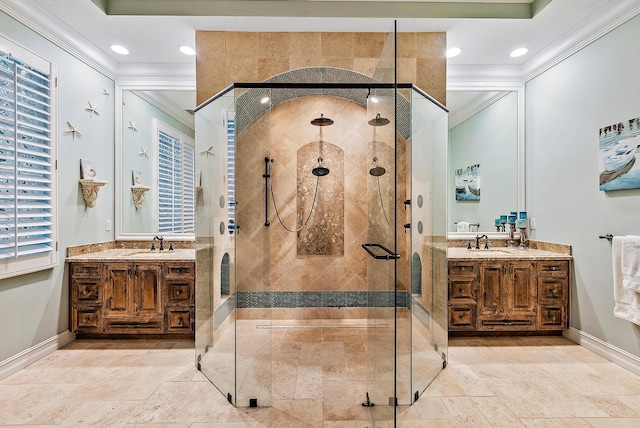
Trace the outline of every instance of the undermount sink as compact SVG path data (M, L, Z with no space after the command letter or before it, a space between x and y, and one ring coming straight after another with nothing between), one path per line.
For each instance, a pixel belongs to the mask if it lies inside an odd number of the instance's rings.
M502 249L467 249L467 251L477 253L491 253L495 254L496 253L510 254L512 253L508 250Z

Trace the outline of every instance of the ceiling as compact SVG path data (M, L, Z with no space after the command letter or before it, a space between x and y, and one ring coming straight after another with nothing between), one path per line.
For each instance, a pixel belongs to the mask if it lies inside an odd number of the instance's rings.
M462 54L448 60L448 82L464 79L467 74L495 76L498 69L505 76L522 80L545 64L622 19L627 19L640 11L640 0L482 0L442 0L438 2L419 0L408 1L354 0L132 0L0 0L0 9L6 9L3 4L36 22L53 21L47 27L65 35L58 36L69 44L91 50L93 58L103 57L107 68L115 69L116 80L129 73L138 75L155 70L163 70L175 79L185 79L192 90L195 82L195 58L183 55L177 50L180 45L195 45L195 30L232 31L391 31L396 12L412 6L418 11L411 16L446 16L445 11L452 16L468 16L482 12L489 16L501 16L500 9L526 8L533 17L467 18L414 17L397 19L397 31L447 32L447 47L462 47ZM219 6L223 3L235 4L247 16L203 16L203 5ZM339 17L341 8L346 11L356 2L361 16L367 16L367 9L372 8L385 17ZM289 10L300 5L309 8L306 16L291 18ZM129 56L118 55L109 49L112 44L124 45L130 50ZM508 55L513 49L522 46L529 48L527 55L513 59ZM269 5L270 16L249 16L262 14L257 2ZM131 15L106 15L103 10L110 10ZM334 16L321 16L330 8ZM439 15L432 11L439 5ZM174 16L161 15L172 11ZM221 14L233 15L228 10Z

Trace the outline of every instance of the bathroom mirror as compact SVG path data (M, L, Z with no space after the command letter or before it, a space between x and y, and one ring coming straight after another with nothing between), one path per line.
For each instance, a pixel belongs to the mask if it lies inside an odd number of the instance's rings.
M488 85L484 84L449 84L447 94L447 106L450 110L449 123L448 226L449 239L467 239L481 233L488 234L490 238L500 238L508 236L508 232L496 232L494 219L512 211L525 211L524 193L524 87L520 84ZM470 227L460 227L457 222L468 222Z
M196 101L195 88L169 84L163 85L118 82L115 95L115 191L115 240L143 240L160 234L167 238L184 240L194 238L194 208L197 201L197 173L194 169L195 153L195 138L193 110Z

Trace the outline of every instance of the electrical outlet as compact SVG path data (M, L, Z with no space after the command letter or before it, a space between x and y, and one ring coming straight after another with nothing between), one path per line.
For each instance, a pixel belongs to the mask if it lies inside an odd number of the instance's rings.
M535 218L530 218L529 221L529 225L531 230L535 230L536 229L536 225Z
M112 229L112 225L111 220L106 220L105 225L105 230L107 231L111 231Z

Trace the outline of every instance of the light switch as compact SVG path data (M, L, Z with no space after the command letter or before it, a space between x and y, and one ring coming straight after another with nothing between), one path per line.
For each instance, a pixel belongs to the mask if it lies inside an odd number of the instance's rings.
M105 230L107 231L111 231L112 229L112 224L111 220L106 220L105 225Z

